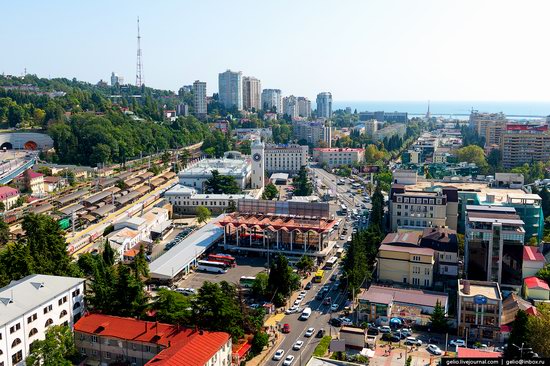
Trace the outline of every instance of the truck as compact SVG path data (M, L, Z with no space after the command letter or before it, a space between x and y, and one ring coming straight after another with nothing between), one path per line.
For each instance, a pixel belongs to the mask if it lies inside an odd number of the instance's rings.
M310 307L306 307L302 312L299 318L301 320L306 320L311 316L312 310Z

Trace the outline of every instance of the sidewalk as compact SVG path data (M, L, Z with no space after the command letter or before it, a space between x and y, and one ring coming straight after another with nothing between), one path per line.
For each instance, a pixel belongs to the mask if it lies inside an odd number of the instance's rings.
M260 354L245 363L248 366L258 366L263 365L274 350L276 350L281 343L284 338L279 332L275 331L273 334L276 340L271 340L266 349L263 350Z

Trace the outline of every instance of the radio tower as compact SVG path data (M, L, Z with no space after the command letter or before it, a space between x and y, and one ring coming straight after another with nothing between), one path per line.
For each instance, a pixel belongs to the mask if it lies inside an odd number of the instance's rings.
M143 84L143 78L142 71L143 73L142 56L142 52L140 44L140 39L141 39L140 35L139 20L139 16L137 19L137 54L136 75L136 86L140 88Z

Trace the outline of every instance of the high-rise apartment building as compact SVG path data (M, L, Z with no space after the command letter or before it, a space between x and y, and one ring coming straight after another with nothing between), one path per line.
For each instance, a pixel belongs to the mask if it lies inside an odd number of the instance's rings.
M282 101L282 93L280 89L263 89L261 95L261 99L262 109L265 111L270 111L275 107L276 113L283 114Z
M305 142L314 146L319 146L320 143L323 143L330 148L331 144L331 127L325 125L325 123L321 121L310 122L308 121L297 121L293 123L293 134L295 139L299 141L304 140Z
M243 107L245 110L249 110L253 108L257 111L261 109L261 84L260 80L254 77L249 76L245 76L242 80L243 98Z
M378 130L378 121L375 119L370 119L366 121L365 120L364 126L365 124L365 134L370 137L372 137Z
M283 114L288 115L293 119L298 117L299 115L299 110L298 101L296 97L292 95L291 96L285 97L284 97L282 102L283 104Z
M276 173L280 172L292 174L297 174L301 167L307 165L308 151L308 145L303 146L295 144L283 145L267 144L264 151L265 159L265 170L270 173Z
M500 147L502 156L502 163L503 167L508 169L525 164L530 164L536 161L541 161L545 162L550 160L550 135L547 124L542 125L508 124L502 135Z
M308 98L304 97L298 97L298 114L300 117L309 118L311 117L311 102Z
M242 72L235 72L228 70L219 74L219 101L225 108L229 109L235 107L239 110L243 110L243 102L242 79Z
M119 85L123 85L124 83L124 78L113 72L112 71L111 78L111 86Z
M316 99L317 111L317 117L326 118L331 118L332 116L332 96L330 92L323 92L318 94Z
M202 82L198 80L193 83L194 111L195 115L199 118L205 118L207 114L207 109L206 86L206 82Z

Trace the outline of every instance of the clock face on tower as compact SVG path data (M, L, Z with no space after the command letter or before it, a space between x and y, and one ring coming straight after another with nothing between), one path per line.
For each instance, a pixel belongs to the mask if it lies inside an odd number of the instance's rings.
M258 161L257 162L261 160L261 155L259 153L255 153L253 156L254 161Z

